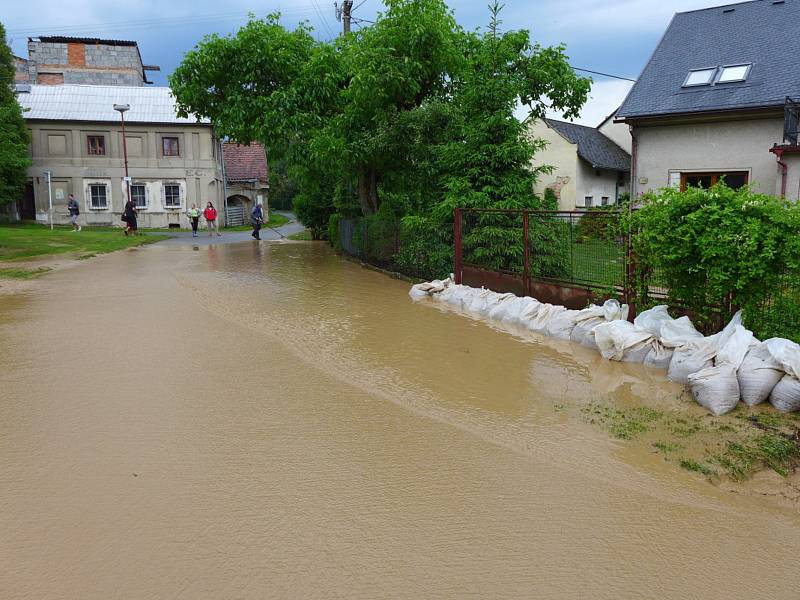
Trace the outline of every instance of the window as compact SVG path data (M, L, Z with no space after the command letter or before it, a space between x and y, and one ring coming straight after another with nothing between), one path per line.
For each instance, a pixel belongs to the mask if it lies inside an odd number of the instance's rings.
M87 151L89 155L106 155L105 140L104 136L97 136L91 135L87 137Z
M605 197L605 196L601 198L601 205L603 206L607 206L609 203L609 197Z
M146 186L143 184L130 184L130 192L131 198L134 202L137 209L146 209L147 207Z
M164 204L166 208L180 208L181 206L180 184L164 184Z
M750 174L746 171L730 171L728 172L716 172L690 173L684 172L680 174L680 187L681 191L685 191L689 187L698 187L709 188L724 178L725 183L730 187L734 189L738 189L748 184Z
M107 197L107 189L105 184L89 184L90 200L90 208L94 210L102 210L108 208Z
M584 201L584 206L588 208L593 206L593 197L591 196L585 196Z
M726 66L722 68L722 71L718 79L717 83L722 83L742 81L746 80L751 66L750 64L738 65Z
M687 87L703 85L709 85L712 81L717 71L717 67L711 68L694 70L690 70L682 87Z
M179 139L178 137L162 137L162 153L164 157L173 156L180 156Z

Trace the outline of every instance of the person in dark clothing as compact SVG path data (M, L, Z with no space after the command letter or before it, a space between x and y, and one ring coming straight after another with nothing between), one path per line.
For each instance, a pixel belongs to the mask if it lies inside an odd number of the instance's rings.
M258 202L251 212L251 222L253 227L253 231L251 235L255 240L260 240L260 232L264 219L262 204Z
M70 217L70 221L73 227L73 231L81 231L81 226L77 222L79 214L80 214L79 205L75 199L73 194L69 194L68 199L67 207L69 212Z
M137 209L133 200L128 200L125 205L122 217L123 221L125 221L126 225L124 232L126 236L136 234L138 228L137 219Z

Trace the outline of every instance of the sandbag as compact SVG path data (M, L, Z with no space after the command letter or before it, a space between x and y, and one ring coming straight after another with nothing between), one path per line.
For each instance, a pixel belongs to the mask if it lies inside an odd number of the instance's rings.
M711 336L705 337L694 337L688 328L691 324L687 318L687 324L681 326L685 333L689 335L688 340L676 348L668 370L668 379L676 383L687 384L689 375L713 366L713 360L719 351L729 340L734 339L733 348L729 355L730 360L737 361L740 341L746 334L740 332L742 320L742 311L738 311L722 331ZM663 324L661 342L668 346L663 334L666 327L671 335L676 322ZM678 341L679 336L672 337L668 335L667 339L670 344ZM739 365L728 364L734 368ZM752 336L751 332L744 331Z
M775 386L783 378L784 373L779 364L772 355L769 349L769 340L751 347L738 369L737 373L742 401L750 407L766 401Z
M495 303L497 295L495 292L485 289L480 289L477 294L473 294L468 304L465 299L464 308L469 311L481 314L486 314Z
M580 314L575 317L575 326L570 336L570 339L585 346L597 349L597 345L595 340L593 331L596 326L610 321L627 319L629 309L628 305L620 305L618 301L614 299L609 299L601 306L592 305L589 307L580 311Z
M570 340L570 335L575 326L575 317L581 313L577 310L565 310L554 315L547 324L544 331L547 335L559 339L566 340Z
M800 379L800 346L794 342L781 338L773 338L764 342L775 360L784 372L791 375L797 379Z
M506 312L502 320L507 323L518 324L522 321L524 314L541 303L532 298L528 297L522 297L516 299L507 307Z
M549 322L559 314L568 310L563 306L546 303L540 305L535 315L524 323L525 326L532 331L544 333Z
M674 349L666 347L659 340L654 340L650 350L645 357L643 361L643 365L653 368L668 370L674 353Z
M727 413L734 409L739 402L740 392L735 368L728 363L713 367L705 368L688 376L688 383L697 402L715 415L719 416Z
M432 280L434 281L420 283L413 286L408 294L413 298L419 298L432 295L444 291L446 287L450 284L450 280Z
M668 305L660 305L644 311L636 316L633 323L637 328L648 332L654 336L659 337L661 333L661 327L666 322L670 322L674 320L668 313Z
M668 348L676 348L681 346L690 341L703 338L703 335L695 329L688 317L684 316L677 319L662 322L659 335L659 340L661 344Z
M774 387L771 392L769 398L770 403L780 412L792 412L800 410L800 381L794 375L786 374Z
M487 317L493 320L502 321L505 317L507 311L514 301L519 300L519 298L513 294L509 293L503 294L496 297L493 305L488 309Z
M738 369L742 362L750 347L756 341L752 332L743 327L741 324L736 324L727 339L721 345L717 353L715 360L715 365L728 364Z
M651 350L654 337L651 333L638 328L628 321L617 320L597 325L594 329L594 335L595 341L602 356L609 360L628 362L642 362L647 354Z

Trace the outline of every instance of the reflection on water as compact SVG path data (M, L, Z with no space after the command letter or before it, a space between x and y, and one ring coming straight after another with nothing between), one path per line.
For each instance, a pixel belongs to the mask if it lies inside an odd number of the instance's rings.
M0 597L71 598L250 598L501 597L505 598L786 597L800 578L787 560L800 546L797 515L719 490L678 471L654 471L599 432L555 408L606 399L621 403L672 404L680 390L656 373L635 365L608 363L586 348L472 320L433 302L411 303L406 285L338 258L321 244L248 244L149 247L135 255L118 253L47 278L40 296L21 303L0 300L0 390L0 454L1 554Z

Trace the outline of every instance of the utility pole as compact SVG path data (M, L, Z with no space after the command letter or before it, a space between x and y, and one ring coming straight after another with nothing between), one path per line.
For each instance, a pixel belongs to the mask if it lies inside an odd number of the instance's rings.
M343 21L343 35L345 35L351 31L351 20L353 4L353 0L343 0L341 7L335 2L337 20Z

